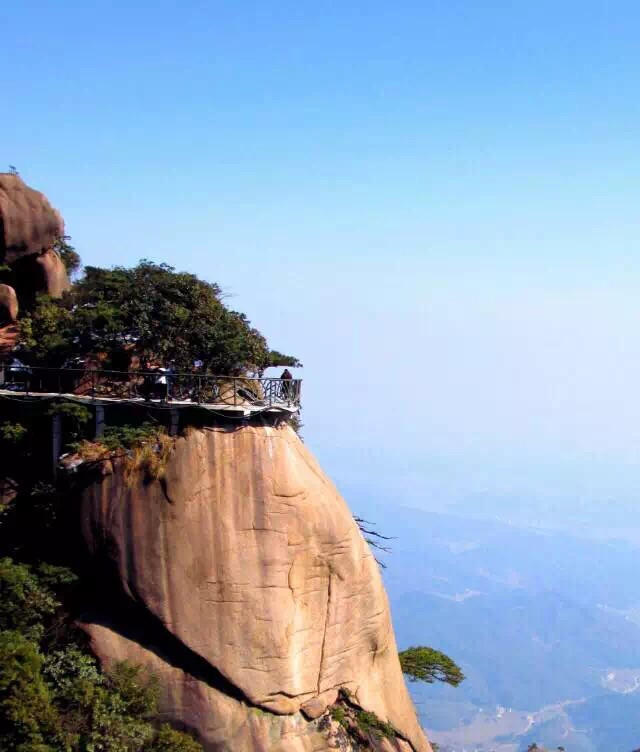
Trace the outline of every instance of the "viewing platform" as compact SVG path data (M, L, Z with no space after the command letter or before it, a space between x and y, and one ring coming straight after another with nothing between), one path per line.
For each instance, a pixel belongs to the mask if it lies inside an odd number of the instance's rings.
M144 406L175 409L199 408L239 417L248 417L261 413L279 413L285 415L293 415L299 412L302 380L296 379L232 377L196 373L174 373L167 369L158 369L154 371L121 371L96 369L36 367L0 364L0 398L37 399L64 398L70 401L100 405L131 403Z

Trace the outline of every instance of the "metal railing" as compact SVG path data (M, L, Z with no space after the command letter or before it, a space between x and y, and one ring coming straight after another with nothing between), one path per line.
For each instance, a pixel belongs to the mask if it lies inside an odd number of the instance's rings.
M0 364L0 390L7 390L35 396L39 394L72 395L97 399L103 398L121 400L154 401L164 403L229 406L276 407L296 408L300 406L301 387L302 381L297 379L234 377L194 373L173 373L169 371L124 371L66 368L36 367Z

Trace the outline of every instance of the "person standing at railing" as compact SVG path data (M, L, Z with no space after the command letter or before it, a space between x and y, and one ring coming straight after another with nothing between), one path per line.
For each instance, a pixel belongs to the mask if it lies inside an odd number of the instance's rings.
M168 369L161 366L155 369L156 375L155 379L156 391L158 398L162 401L168 401L169 394L168 393Z
M164 368L159 367L144 373L143 382L140 388L140 392L146 401L150 401L154 399L165 401L167 397L167 380Z
M292 399L294 391L294 386L292 382L293 378L292 374L286 367L280 377L282 383L281 393L284 401L289 401Z
M172 361L165 370L166 382L166 389L167 401L168 401L176 397L173 393L175 382L174 376L175 372L174 364Z
M8 380L10 384L17 384L22 385L26 383L31 372L31 369L26 366L18 358L14 356L11 361L8 367Z

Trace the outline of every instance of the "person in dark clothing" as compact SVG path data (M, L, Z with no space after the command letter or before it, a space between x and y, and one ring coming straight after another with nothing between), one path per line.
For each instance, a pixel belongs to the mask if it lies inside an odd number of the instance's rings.
M280 377L282 383L282 390L281 388L282 397L285 401L289 401L292 399L294 391L294 386L292 383L293 377L290 371L286 367Z

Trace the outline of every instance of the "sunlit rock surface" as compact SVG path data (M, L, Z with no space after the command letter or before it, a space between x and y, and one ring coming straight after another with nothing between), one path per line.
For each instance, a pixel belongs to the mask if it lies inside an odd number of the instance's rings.
M27 186L19 176L14 174L0 173L0 261L6 264L11 264L22 257L43 252L49 248L57 238L64 234L64 225L61 215L52 206L43 194Z
M142 476L127 477L122 461L107 464L103 477L85 489L82 504L85 536L95 563L105 563L114 575L112 589L102 594L96 611L85 618L85 627L99 656L106 662L125 658L151 667L161 678L163 690L161 705L165 717L197 732L208 751L271 750L282 752L318 752L335 748L325 711L342 687L351 692L354 703L392 723L400 737L377 743L379 750L431 750L418 724L401 672L387 602L378 567L345 502L294 432L287 425L277 428L268 426L193 430L176 441L163 479L146 482Z

